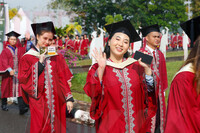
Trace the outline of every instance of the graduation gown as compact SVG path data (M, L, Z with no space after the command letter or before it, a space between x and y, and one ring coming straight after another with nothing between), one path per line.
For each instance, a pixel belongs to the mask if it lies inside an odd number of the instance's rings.
M165 133L173 133L171 132L178 133L199 133L200 131L200 95L197 95L196 90L196 83L194 82L195 76L194 72L192 68L192 64L188 64L182 68L174 78L171 84L170 93L169 91L168 106L166 116L166 120Z
M80 40L74 40L74 52L78 53L79 48Z
M183 46L183 37L179 35L178 38L178 44L179 48L182 48Z
M151 64L151 68L153 73L155 89L156 90L154 95L155 96L149 97L154 99L148 99L152 101L152 105L149 105L149 112L147 121L149 121L149 132L154 132L155 130L156 119L156 115L158 107L159 107L160 112L159 117L160 115L160 129L161 133L163 133L164 132L165 118L166 107L165 102L165 98L164 93L165 91L168 87L167 75L166 64L165 59L163 54L160 50L156 50L157 53L155 54L156 56L156 61L154 57ZM153 56L149 49L146 47L144 47L139 50L139 51L146 52L151 55ZM158 98L159 100L159 106L158 103Z
M23 56L20 62L19 71L19 79L20 85L22 89L23 94L22 95L25 102L29 104L31 115L31 120L30 133L48 133L52 132L61 133L66 133L66 101L73 97L69 87L67 83L71 78L70 75L68 77L69 70L63 56L62 55L58 55L46 58L44 69L39 76L39 70L38 65L43 65L39 63L39 53L33 49L31 49Z
M87 55L88 53L87 49L88 51L88 43L89 43L88 39L83 39L85 40L81 40L80 43L80 54L83 55Z
M68 39L70 40L67 40L66 45L67 49L75 50L74 49L74 41L72 39Z
M114 65L109 65L107 60L107 65L104 72L102 83L100 83L97 73L98 64L97 63L92 66L88 73L85 86L84 85L84 90L89 97L90 97L92 101L90 109L90 114L91 118L96 120L96 129L97 133L134 133L132 132L138 133L142 133L146 132L145 120L146 96L146 89L144 76L143 69L137 62L126 65L122 68L118 68Z
M0 75L2 76L1 89L1 98L16 97L20 97L21 95L21 91L18 82L18 64L20 59L25 52L25 49L23 47L15 48L15 52L8 46L6 46L5 50L4 48L0 56ZM8 69L11 68L13 70L15 70L15 74L14 76L10 76L10 72L9 74Z
M176 48L178 43L178 38L175 34L175 36L173 36L172 45L173 43L172 48Z

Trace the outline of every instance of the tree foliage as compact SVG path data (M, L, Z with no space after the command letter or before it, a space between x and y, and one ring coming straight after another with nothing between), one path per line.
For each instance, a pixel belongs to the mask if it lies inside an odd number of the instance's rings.
M123 18L121 14L118 14L113 17L112 15L107 15L105 18L105 20L106 24L104 25L112 24L113 23L118 22L123 20Z
M82 33L82 29L81 25L78 24L78 22L73 23L75 24L67 24L64 28L60 27L59 28L55 27L56 33L58 36L74 35L75 35L76 30L80 35Z
M194 17L200 16L200 0L192 0L192 5L191 3L192 8L193 16Z
M74 35L76 30L80 35L82 33L82 29L81 25L78 24L78 22L73 23L75 24L71 24L67 25L66 29L66 33L69 35Z
M16 8L12 8L10 9L9 10L9 18L10 20L17 15L21 20L21 17L18 13L18 9Z
M116 16L114 15L119 14L124 18L122 19L130 19L133 25L137 28L140 26L145 26L157 23L162 26L166 26L174 31L176 31L179 26L179 23L185 21L187 18L186 13L185 15L186 8L184 4L184 0L119 0L65 0L52 0L50 7L53 8L65 9L67 11L72 11L78 15L78 17L74 20L81 24L84 30L89 32L103 26L108 22L113 21L114 23L112 16Z

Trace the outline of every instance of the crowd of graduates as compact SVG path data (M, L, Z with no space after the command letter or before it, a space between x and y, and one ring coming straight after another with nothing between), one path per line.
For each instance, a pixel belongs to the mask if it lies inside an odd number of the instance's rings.
M104 38L104 52L99 49L93 50L93 56L96 61L89 69L84 88L85 93L91 98L90 116L95 121L96 133L123 133L127 132L148 133L152 132L156 133L185 132L199 132L200 121L199 120L199 108L200 78L199 74L200 66L199 60L200 48L199 28L200 16L193 20L199 22L192 25L197 27L194 37L190 37L191 21L187 21L180 25L186 34L195 41L195 46L191 51L187 60L176 74L172 82L169 96L168 107L166 110L165 97L165 91L168 87L167 72L165 58L163 54L159 49L161 38L160 28L158 24L142 27L141 30L143 38L141 38L129 20L125 20L105 26L106 31L109 33L109 37ZM56 49L66 49L84 56L88 55L88 49L92 40L85 34L80 37L78 35L62 37L56 36L56 32L54 27L53 22L46 22L31 24L35 37L28 37L19 41L20 34L13 31L6 34L8 40L4 42L4 48L0 56L0 73L2 74L1 95L2 102L1 109L8 112L7 98L12 97L17 97L19 105L19 114L22 115L30 109L31 114L30 133L51 132L66 132L66 109L68 113L73 112L73 104L74 100L70 89L73 76L62 54L57 53ZM173 50L182 49L183 45L183 39L177 32L177 35L170 35L168 46ZM134 42L142 41L143 46L136 52L141 54L139 55L135 53L131 56L128 55L128 49L134 45ZM49 54L49 47L56 51L50 51L55 54ZM135 56L139 56L138 60ZM184 79L183 82L179 79Z
M169 48L170 46L172 50L183 49L183 39L184 33L183 33L180 35L177 31L176 36L173 32L170 36L169 39ZM190 47L190 40L188 37L188 43L189 41L188 47Z

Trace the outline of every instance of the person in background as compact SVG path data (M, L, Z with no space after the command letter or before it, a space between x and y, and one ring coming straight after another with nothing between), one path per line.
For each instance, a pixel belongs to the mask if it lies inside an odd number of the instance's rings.
M141 48L139 51L144 52L152 56L153 56L153 60L151 64L151 69L153 74L155 90L153 94L152 92L150 93L154 95L153 96L149 98L153 98L154 99L149 99L150 102L151 100L153 104L148 106L148 115L147 122L149 123L148 128L148 132L162 133L164 132L165 116L166 107L165 102L165 91L168 87L167 74L165 58L163 54L159 49L158 51L158 47L160 44L160 28L157 23L156 24L141 28L142 36L146 38L146 46Z
M36 37L36 46L28 51L22 58L20 62L19 69L19 81L22 89L23 95L22 95L25 102L29 104L31 114L31 118L30 133L43 133L41 132L47 133L51 132L62 133L66 133L66 117L62 117L66 115L66 106L70 113L73 107L73 97L71 93L70 88L67 82L69 78L67 70L68 66L64 60L64 57L57 54L50 56L47 55L46 47L52 44L53 38L55 31L53 23L51 21L49 22L39 23L35 23L31 25L34 33Z
M8 43L5 49L4 48L0 56L0 72L2 77L1 90L1 94L2 102L1 109L5 111L8 111L7 102L7 98L13 97L17 97L18 101L19 109L19 114L22 115L28 111L28 109L25 104L22 98L22 93L19 85L18 78L18 68L19 62L22 56L25 52L25 49L22 47L16 47L17 40L20 35L14 31L12 31L6 34L6 35L8 38Z
M80 35L76 35L75 37L74 44L74 52L77 53L78 53L80 43L79 36Z
M183 30L191 40L193 43L195 40L195 44L190 53L187 59L181 67L180 69L175 75L172 81L169 94L167 111L166 116L166 118L165 133L199 133L200 131L200 16L197 17L189 20L181 24L180 25Z

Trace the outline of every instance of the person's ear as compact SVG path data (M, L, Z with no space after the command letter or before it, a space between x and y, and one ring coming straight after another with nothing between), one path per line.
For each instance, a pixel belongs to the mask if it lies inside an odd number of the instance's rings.
M110 46L110 40L108 40L108 46Z

